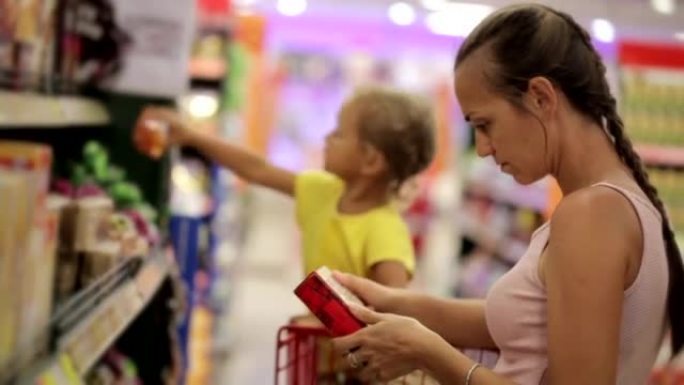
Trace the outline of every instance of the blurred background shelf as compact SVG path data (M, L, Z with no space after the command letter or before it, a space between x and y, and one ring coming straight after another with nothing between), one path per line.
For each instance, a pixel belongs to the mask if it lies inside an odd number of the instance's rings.
M680 147L674 147L654 145L637 145L636 149L645 164L651 166L669 167L676 168L684 168L684 149Z
M506 206L517 207L528 209L542 213L546 211L548 207L548 194L546 186L515 186L512 188L502 188L494 183L485 182L481 181L473 181L465 185L465 193L473 197L485 198Z
M100 101L78 96L50 96L31 93L0 91L0 128L37 127L44 127L95 126L106 125L111 121L108 111Z

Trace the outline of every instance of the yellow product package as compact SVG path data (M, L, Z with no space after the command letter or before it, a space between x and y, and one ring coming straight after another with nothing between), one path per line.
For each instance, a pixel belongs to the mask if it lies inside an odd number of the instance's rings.
M18 328L18 319L17 314L20 303L17 292L20 281L16 272L20 254L26 241L26 236L28 232L29 220L24 214L26 210L24 206L27 202L21 198L26 195L27 185L27 179L20 174L0 170L0 212L4 213L0 217L0 369L16 349L16 336Z

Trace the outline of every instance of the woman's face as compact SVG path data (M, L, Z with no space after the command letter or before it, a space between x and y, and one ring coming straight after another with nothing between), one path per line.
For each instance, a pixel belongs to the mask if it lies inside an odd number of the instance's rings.
M503 172L510 174L519 184L530 184L546 176L549 172L546 159L546 139L543 125L535 116L518 108L502 96L491 91L483 72L483 62L474 56L459 65L456 71L455 82L456 95L465 118L474 129L477 154L481 157L492 156Z

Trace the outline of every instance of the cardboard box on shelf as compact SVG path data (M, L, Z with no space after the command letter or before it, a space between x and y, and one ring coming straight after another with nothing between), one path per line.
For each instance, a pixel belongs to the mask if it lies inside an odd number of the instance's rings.
M117 265L121 260L121 245L117 242L107 242L100 245L98 251L94 252L88 252L83 254L84 261L83 266L82 276L80 277L82 284L86 286L105 274Z
M17 314L20 304L20 299L17 295L16 289L19 281L16 271L18 270L19 257L25 246L30 222L26 214L28 202L25 198L28 190L28 182L26 175L0 170L0 212L4 213L0 217L0 369L14 353L17 344L16 335L19 325Z
M27 217L31 219L31 225L36 225L40 226L45 219L46 209L46 201L52 161L52 152L51 148L45 145L30 142L12 141L0 141L0 170L11 172L23 175L26 179L28 189L21 198L22 203L26 203Z
M81 252L96 252L100 250L103 242L107 241L108 237L107 233L109 220L114 211L114 203L109 197L99 196L79 199L76 201L75 218L74 250Z
M0 140L0 167L7 169L37 171L49 171L52 163L52 151L50 147L42 144L24 141L14 141ZM48 174L44 180L46 188L49 176Z
M57 244L60 213L67 200L57 196L49 196L46 202L46 210L44 220L36 227L32 228L30 243L21 286L22 300L22 319L17 341L20 349L18 358L20 362L30 362L37 355L43 352L48 348L49 336L49 324L53 309L55 273L57 260Z
M11 246L1 246L13 249L2 257L2 263L5 276L1 285L8 286L0 294L0 306L10 306L9 314L1 311L8 327L1 334L12 333L10 337L3 336L0 349L7 346L12 346L11 355L21 363L30 359L36 346L33 343L37 333L34 322L37 308L35 301L39 295L35 286L39 279L39 275L45 273L42 269L46 246L45 238L47 219L46 201L52 156L51 149L47 146L26 142L0 141L0 172L6 188L5 194L10 195L9 199L2 199L0 209L4 216L0 233L11 234Z
M622 71L623 96L620 111L623 116L627 132L635 143L674 147L684 146L684 92L684 71L678 70L666 71L662 69L643 67L625 67Z
M39 258L33 269L33 312L31 320L33 325L31 327L38 332L44 330L48 327L53 308L54 298L54 287L57 259L57 253L60 219L62 211L69 200L58 196L49 196L47 202L47 211L46 220L44 223L42 245L42 251L38 251L37 257Z
M60 304L69 298L76 291L78 280L78 256L75 252L60 250L57 257L58 261L56 270L55 287L55 303Z

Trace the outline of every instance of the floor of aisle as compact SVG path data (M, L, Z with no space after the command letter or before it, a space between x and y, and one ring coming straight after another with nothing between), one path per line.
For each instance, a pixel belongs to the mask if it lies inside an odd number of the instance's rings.
M298 246L298 236L295 228L293 205L290 199L264 190L255 190L249 206L249 221L245 243L237 273L230 315L218 321L230 323L230 334L234 336L229 354L215 358L214 385L259 385L272 384L274 380L275 350L275 339L278 328L286 323L292 315L304 312L304 307L291 292L302 277Z

